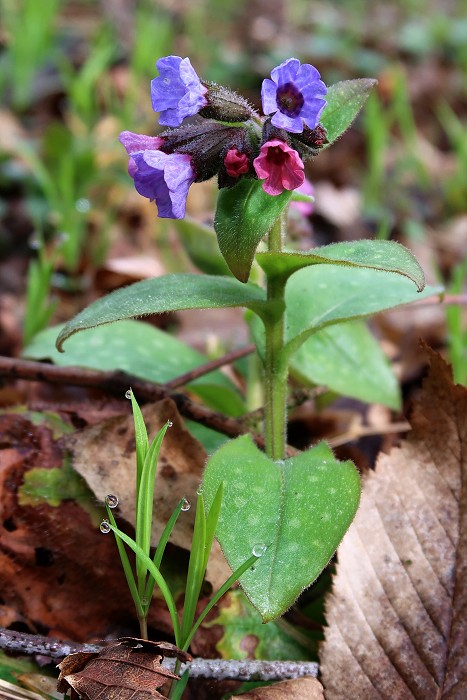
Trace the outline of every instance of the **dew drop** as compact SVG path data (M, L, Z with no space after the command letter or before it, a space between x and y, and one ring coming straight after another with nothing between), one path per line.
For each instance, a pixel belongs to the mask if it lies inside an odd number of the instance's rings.
M125 398L132 400L131 399L133 394L132 389L130 389L125 392Z
M204 492L203 493L203 488L201 484L197 489L196 493L197 493L198 496L202 496Z
M183 499L183 503L181 509L181 510L185 512L189 510L191 508L191 504L189 500L185 498Z
M117 507L119 503L119 500L117 496L112 494L108 494L105 498L105 502L108 507L112 509Z
M174 427L173 426L173 422L169 420L167 423L168 428Z
M265 552L267 548L268 547L264 544L259 543L261 544L255 544L252 549L252 552L253 556L257 557L261 557Z
M91 205L89 200L85 198L79 198L75 203L75 207L78 212L81 213L86 213L90 211Z
M105 520L102 521L100 525L100 531L105 534L109 533L111 529L110 526L109 521L105 519Z
M145 596L144 595L141 599L141 604L144 606L148 605L149 601L147 597Z
M31 235L28 241L28 243L29 247L33 250L38 250L42 248L43 242L41 236L36 232Z

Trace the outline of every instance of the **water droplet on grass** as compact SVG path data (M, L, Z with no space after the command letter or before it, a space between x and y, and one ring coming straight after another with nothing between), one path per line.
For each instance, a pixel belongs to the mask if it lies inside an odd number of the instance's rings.
M266 544L258 543L260 544L255 544L252 549L252 552L253 556L258 557L262 557L265 552L267 548Z
M185 512L189 510L191 508L191 504L189 500L185 498L183 499L183 503L181 509L181 510Z
M125 398L131 400L133 394L132 389L130 389L125 392Z
M105 534L109 533L111 529L110 525L108 520L103 520L100 525L100 531Z
M113 494L108 494L105 498L105 502L108 507L113 509L117 507L119 503L119 500L117 496Z

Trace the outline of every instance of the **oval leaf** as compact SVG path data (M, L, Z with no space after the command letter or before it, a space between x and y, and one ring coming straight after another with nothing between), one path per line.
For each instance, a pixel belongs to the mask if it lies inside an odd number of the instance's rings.
M327 131L328 147L347 130L356 117L366 101L373 87L377 84L377 80L371 79L357 79L339 82L329 87L326 97L326 106L322 114L320 121L321 125L325 127Z
M172 220L172 224L175 228L182 242L186 252L192 262L198 269L207 274L218 275L230 275L229 269L220 252L215 233L212 228L197 221L186 215L184 219L176 219Z
M66 353L58 352L55 347L55 339L62 326L57 326L46 329L35 336L33 340L23 351L23 357L38 360L47 359L60 366L75 366L106 371L119 370L143 379L162 384L207 362L208 358L184 343L172 335L144 322L133 320L122 320L111 326L105 325L89 329L84 333L73 336L67 344ZM221 371L215 371L198 378L188 384L191 391L202 399L209 406L228 415L241 415L244 411L244 403L232 382Z
M316 248L306 252L258 253L256 259L269 278L278 276L287 278L295 272L310 265L325 264L367 268L400 274L409 278L416 284L418 291L422 291L425 285L424 273L413 253L402 245L392 241L380 241L363 239L359 241L336 243Z
M220 250L226 261L231 271L240 281L244 282L248 280L255 252L260 241L270 230L290 200L292 192L286 190L278 196L271 196L263 190L261 180L243 179L232 188L225 188L220 190L214 224Z
M322 443L308 451L284 461L273 461L257 448L250 436L246 435L231 441L219 449L208 461L203 480L203 488L207 506L209 508L221 481L224 485L224 497L216 534L230 567L234 570L250 556L255 545L266 545L266 549L252 570L245 572L240 579L241 587L266 623L285 612L303 590L313 582L328 562L354 517L359 502L360 484L358 474L352 462L337 462L327 444Z
M286 339L288 343L284 351L288 354L296 351L304 341L319 329L342 321L365 317L393 307L422 299L443 292L442 287L425 287L422 293L417 292L410 280L400 275L382 274L377 270L329 265L316 265L299 271L290 278L286 286L285 297L287 310Z
M380 403L394 409L400 409L400 396L399 385L387 359L376 340L363 321L352 321L328 327L311 336L292 357L290 363L290 375L302 384L325 386L329 389L342 395L356 398L369 403Z
M184 273L164 276L142 281L127 287L119 289L91 304L66 324L57 339L57 350L62 351L65 340L78 331L124 319L133 318L150 314L189 309L220 308L244 306L258 312L266 302L265 291L253 284L243 285L236 280L220 276L213 276Z

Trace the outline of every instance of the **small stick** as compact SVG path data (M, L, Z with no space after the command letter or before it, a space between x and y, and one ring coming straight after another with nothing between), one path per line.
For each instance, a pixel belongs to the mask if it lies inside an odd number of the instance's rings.
M186 669L190 669L190 678L207 678L219 680L231 679L245 681L263 681L276 680L306 676L317 676L318 670L318 664L314 662L288 661L228 660L195 658L190 663L182 664L181 673ZM99 652L103 647L96 645L64 642L46 637L8 630L0 627L0 648L7 649L12 652L27 654L39 654L58 660L70 654L81 652ZM171 670L175 664L175 659L165 658L163 664Z
M254 344L250 344L244 347L236 349L218 358L208 362L165 383L164 386L168 389L174 389L184 385L195 379L205 375L214 370L229 364L252 353L256 350L256 346Z
M166 398L171 398L176 405L181 415L233 438L250 432L247 427L240 421L209 409L192 401L185 394L172 392L163 385L159 385L133 376L121 371L104 372L76 367L65 367L44 363L0 356L0 376L17 379L96 388L115 394L123 396L130 386L138 397L146 401L157 401ZM251 435L259 447L264 446L264 439L259 435Z

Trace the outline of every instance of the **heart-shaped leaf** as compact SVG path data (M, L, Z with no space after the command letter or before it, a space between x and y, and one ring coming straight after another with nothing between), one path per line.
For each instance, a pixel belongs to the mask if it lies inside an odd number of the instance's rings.
M124 319L139 317L150 314L189 309L220 308L244 306L258 313L265 306L266 296L264 290L253 284L241 284L237 280L221 276L215 276L180 273L145 280L117 290L106 296L99 299L82 311L64 326L57 340L57 348L61 352L64 341L78 331Z
M295 272L305 267L318 264L327 264L372 269L400 274L410 279L416 284L418 291L422 291L425 285L424 273L412 252L403 246L393 241L380 241L364 239L356 241L336 243L316 248L306 252L258 253L256 259L269 278L274 277L281 277L286 279Z
M354 79L356 80L341 81L329 87L326 97L326 106L321 116L320 123L327 129L327 138L329 143L325 146L329 146L347 130L358 114L366 101L371 91L378 82L373 79Z
M233 570L240 565L255 551L265 550L253 569L243 574L240 580L243 590L266 622L282 614L306 587L312 583L329 561L350 524L358 507L360 486L358 474L352 462L337 462L327 444L322 443L308 451L283 461L273 461L257 448L250 436L246 435L231 441L220 448L208 461L203 479L203 489L208 509L222 481L224 485L224 496L216 535L229 564Z
M261 181L250 179L244 179L231 188L224 188L220 190L217 202L217 207L214 224L220 250L226 261L231 271L240 281L244 282L248 280L253 259L258 245L261 240L270 230L291 198L292 192L286 190L277 196L271 196L263 190Z

